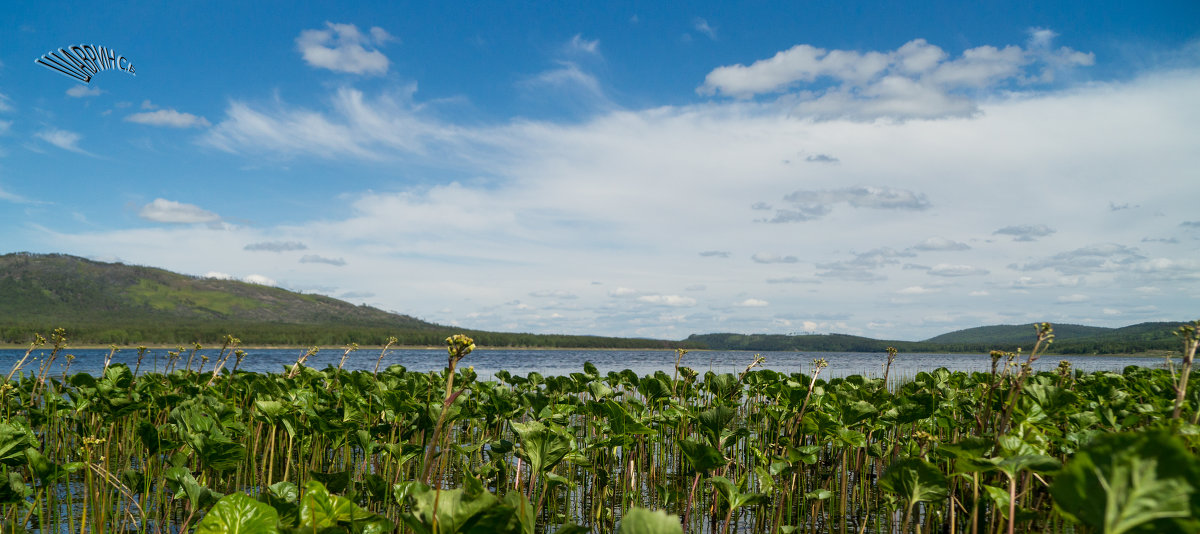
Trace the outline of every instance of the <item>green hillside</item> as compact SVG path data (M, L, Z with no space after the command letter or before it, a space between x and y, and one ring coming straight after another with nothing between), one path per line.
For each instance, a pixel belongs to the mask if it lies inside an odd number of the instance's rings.
M1006 325L984 326L956 331L940 335L926 340L927 343L948 344L1016 344L1027 343L1035 327L1033 323L1022 325ZM1086 326L1069 324L1054 324L1055 339L1060 342L1069 340L1087 338L1103 334L1115 330L1110 328Z
M0 343L27 343L36 331L44 334L57 327L65 327L73 343L166 344L214 343L231 333L248 343L289 345L384 344L390 335L409 345L441 345L447 335L462 332L472 335L481 346L608 347L662 347L668 343L658 340L481 332L439 325L366 306L358 306L332 298L237 281L187 276L156 268L93 261L68 255L16 253L0 256Z

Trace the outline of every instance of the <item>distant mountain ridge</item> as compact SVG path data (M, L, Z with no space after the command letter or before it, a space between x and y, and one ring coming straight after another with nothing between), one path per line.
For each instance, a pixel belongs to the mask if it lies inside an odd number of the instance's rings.
M72 342L102 344L168 344L213 343L232 333L250 344L295 345L381 345L394 335L405 345L441 345L448 334L463 332L474 337L480 346L570 347L577 348L689 348L723 350L775 351L881 352L891 345L905 352L982 352L1032 347L1034 325L996 325L957 330L922 341L881 340L844 334L783 335L718 333L693 335L681 341L591 336L488 332L434 324L410 316L357 305L322 295L301 293L245 282L184 275L157 268L100 262L63 254L12 253L0 256L0 343L28 343L35 331L45 334L55 327L66 327ZM1182 322L1157 322L1111 328L1064 324L1054 324L1056 337L1052 350L1061 353L1120 353L1179 349L1179 341L1172 333Z
M439 325L405 315L357 305L322 295L293 292L280 288L232 280L188 276L157 268L100 262L63 254L12 253L0 256L0 343L28 343L35 331L46 335L51 328L66 327L71 341L79 343L115 344L189 344L196 341L213 343L230 333L251 344L301 345L383 344L393 335L406 345L442 345L446 336L463 331L474 337L479 345L496 346L645 347L662 348L670 342L649 339L495 333Z

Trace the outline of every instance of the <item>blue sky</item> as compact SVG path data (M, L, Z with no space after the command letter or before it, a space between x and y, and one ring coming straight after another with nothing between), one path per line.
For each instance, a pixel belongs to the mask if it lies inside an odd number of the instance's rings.
M490 330L680 338L703 332L834 332L913 340L977 325L1039 321L1119 326L1145 321L1195 319L1200 298L1200 103L1200 8L1195 2L859 3L650 3L438 4L357 3L349 7L269 2L189 3L170 6L43 2L0 9L0 251L59 252L321 293L446 324ZM103 70L87 86L33 63L50 50L77 44L105 45L130 59L137 74Z

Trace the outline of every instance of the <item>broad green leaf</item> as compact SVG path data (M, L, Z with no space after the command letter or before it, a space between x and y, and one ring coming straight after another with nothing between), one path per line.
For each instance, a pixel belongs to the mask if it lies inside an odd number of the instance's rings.
M23 465L27 460L24 451L34 445L29 429L18 423L0 422L0 464L15 466Z
M1200 531L1200 462L1177 438L1163 431L1102 435L1075 455L1056 478L1050 489L1053 498L1065 515L1106 534L1137 533L1193 533Z
M500 504L499 498L477 486L468 492L468 488L448 489L437 491L424 487L415 488L407 493L407 499L411 507L411 511L401 515L406 524L417 532L428 533L447 534L470 531L483 517L485 511Z
M728 462L717 448L702 442L692 440L684 438L677 443L681 451L694 471L702 473L706 473L718 467L725 465Z
M543 473L552 469L568 455L575 448L574 440L559 429L550 427L536 421L525 423L511 422L514 431L521 437L522 448L517 452L530 463L530 467L536 472Z
M934 466L919 458L906 458L894 462L888 467L880 481L880 485L884 490L895 494L908 503L940 501L948 495L946 476Z
M48 458L32 447L25 450L28 465L34 476L45 485L52 484L71 473L77 471L86 465L82 462L73 462L63 465L59 465Z
M279 516L275 509L242 493L233 493L220 499L196 526L195 534L269 534L279 532L278 524Z

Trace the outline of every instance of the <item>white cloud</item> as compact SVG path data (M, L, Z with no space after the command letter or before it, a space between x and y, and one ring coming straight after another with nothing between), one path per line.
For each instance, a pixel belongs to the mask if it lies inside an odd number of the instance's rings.
M973 297L979 297L988 296L991 294L985 290L978 290L974 291L968 292L968 296Z
M641 293L639 291L629 288L623 287L619 287L610 291L609 294L610 296L620 298L631 297L639 295Z
M871 186L858 186L831 190L799 190L784 196L783 200L791 204L791 208L776 210L775 216L763 221L777 223L811 221L828 215L836 204L846 204L854 208L887 209L921 211L929 208L930 204L925 195L906 190Z
M697 301L693 298L676 295L645 295L636 298L638 302L659 305L675 307L688 307L696 305Z
M355 25L326 22L327 29L321 30L314 29L304 30L296 40L297 47L306 63L314 67L349 73L381 75L387 72L389 65L389 59L375 48L393 39L384 29L373 26L367 34L363 34Z
M1050 51L1053 33L1034 28L1028 48L1012 45L1000 48L988 45L964 50L959 57L951 59L944 50L921 39L915 39L892 51L828 50L802 43L748 66L741 64L722 66L711 71L696 92L705 95L722 95L745 99L764 94L787 93L795 112L820 119L845 118L868 120L880 117L907 118L930 118L971 115L979 110L971 91L999 88L1006 83L1053 82L1055 72L1092 64L1095 57L1065 47Z
M953 251L968 250L972 247L963 243L940 237L931 237L914 246L913 249L924 251Z
M241 278L244 282L258 285L271 286L278 286L278 284L273 278L258 274L251 274Z
M162 109L154 111L138 113L127 116L124 120L131 122L156 126L164 126L177 128L206 127L211 125L207 119L188 113L179 112L172 109Z
M74 85L66 91L66 94L71 97L78 98L93 96L98 96L104 92L97 87L85 85Z
M1056 231L1046 225L1042 224L1040 225L1023 225L1007 226L994 231L993 234L1000 235L1008 235L1013 236L1013 241L1031 241L1054 234Z
M302 256L299 260L300 263L318 263L341 267L346 265L346 261L342 258L330 258L312 254Z
M81 135L75 132L60 129L50 128L39 132L34 135L46 142L65 150L87 155L93 155L78 146L79 141L83 138Z
M904 295L919 295L939 292L941 290L920 286L908 286L895 292Z
M711 39L716 40L716 33L715 29L711 27L707 20L698 17L693 20L693 27L696 31L705 35Z
M215 223L222 219L216 214L191 204L182 203L161 198L157 199L143 206L139 212L139 217L156 222L178 224Z
M581 52L589 54L598 54L599 50L599 40L588 40L583 38L581 34L576 34L567 44L567 50L570 52Z
M410 102L412 87L405 93L383 95L374 100L366 99L361 91L349 88L339 88L330 100L331 111L327 114L306 109L289 109L281 104L270 110L261 110L239 101L231 102L224 118L201 138L202 143L230 152L253 154L266 153L289 156L299 154L328 158L347 157L379 159L383 152L422 153L428 141L454 142L458 136L456 129L423 119L414 112Z
M270 241L266 242L261 242L251 243L244 246L242 250L251 251L261 251L280 252L306 250L308 248L304 243L297 241Z
M796 263L800 260L794 256L782 256L770 253L763 253L755 253L751 258L754 262L766 264L779 263Z
M975 276L985 275L989 273L989 270L969 265L953 264L937 264L931 268L927 273L931 275L948 277Z
M1073 294L1069 295L1061 296L1056 298L1056 302L1061 303L1076 303L1085 302L1091 299L1087 295L1079 294Z
M11 99L6 95L0 92L0 112L8 112L12 110Z
M753 298L749 298L736 303L735 302L735 306L740 307L765 307L769 305L769 302L764 300Z

